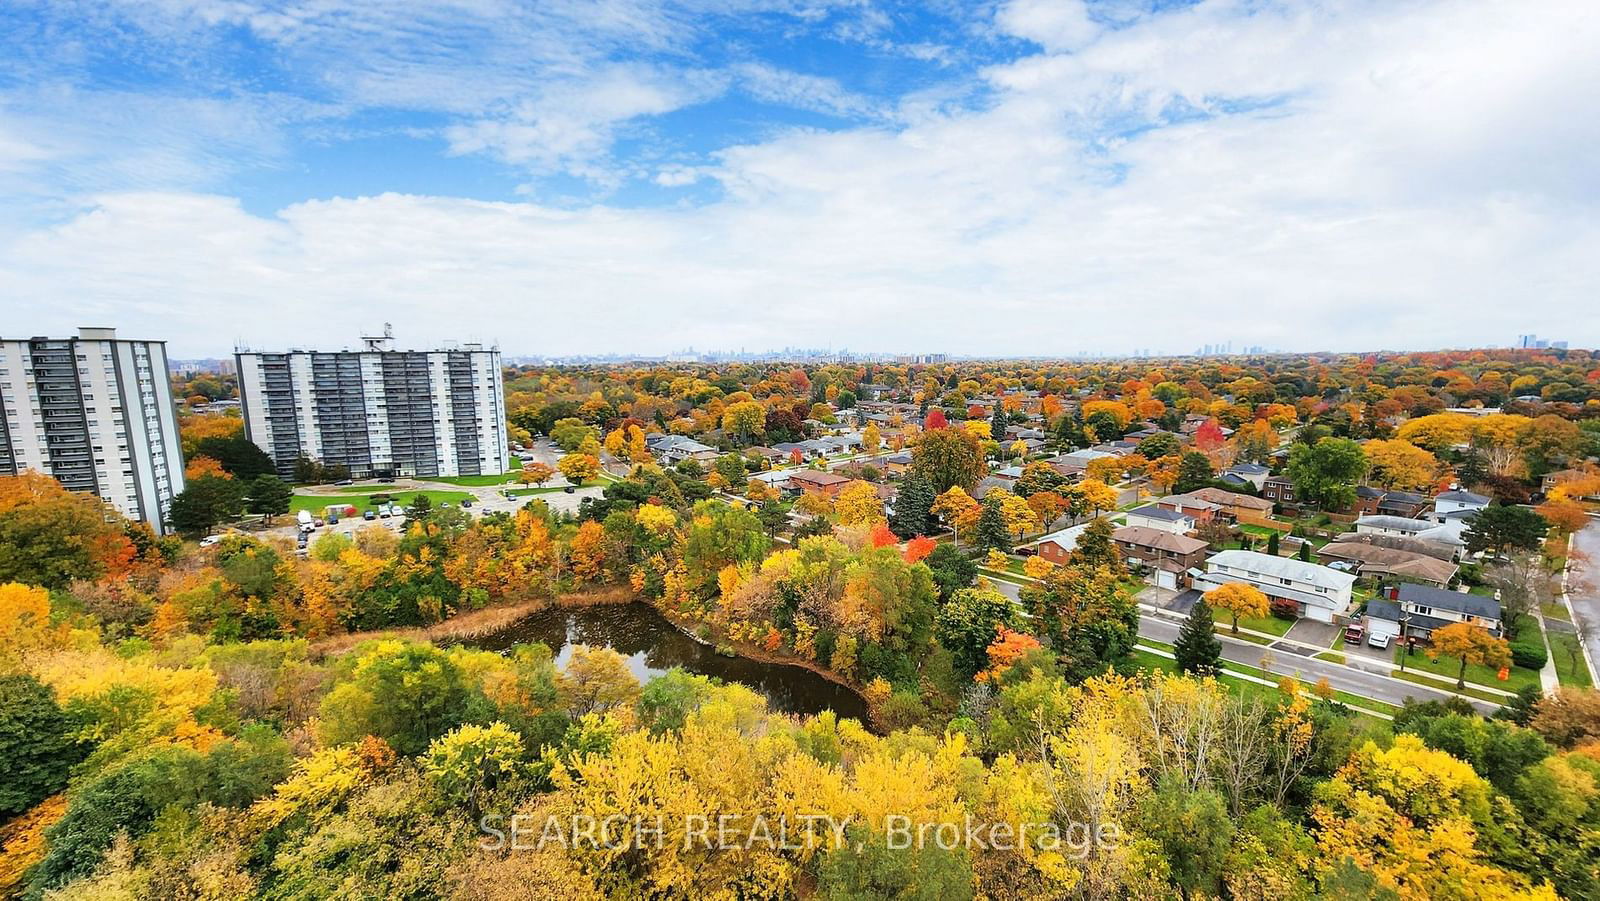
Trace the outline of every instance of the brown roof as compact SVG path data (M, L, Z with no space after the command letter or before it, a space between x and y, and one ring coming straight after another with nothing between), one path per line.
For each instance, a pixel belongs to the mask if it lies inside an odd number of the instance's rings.
M1442 585L1448 583L1457 570L1455 563L1412 551L1352 541L1329 542L1316 553L1324 559L1342 559L1359 563L1363 571L1416 577Z
M1188 496L1207 501L1222 506L1231 506L1254 509L1270 512L1274 505L1271 501L1249 495L1212 488L1203 488L1192 492Z
M826 487L851 481L850 479L831 472L816 470L799 470L789 476L790 482L797 481L804 482L820 487Z
M1114 531L1111 537L1116 541L1170 552L1185 556L1204 549L1208 547L1208 542L1159 529L1140 526L1125 526Z

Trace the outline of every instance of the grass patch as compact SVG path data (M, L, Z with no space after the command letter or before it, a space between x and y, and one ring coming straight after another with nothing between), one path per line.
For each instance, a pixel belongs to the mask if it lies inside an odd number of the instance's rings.
M1540 686L1540 678L1537 671L1515 666L1510 667L1507 681L1498 680L1498 669L1482 665L1470 664L1466 667L1465 678L1467 682L1487 686L1509 692L1515 692L1528 685ZM1454 683L1460 669L1460 660L1442 656L1436 660L1430 659L1426 653L1419 652L1408 658L1406 664L1408 669L1423 671L1446 677ZM1396 647L1394 660L1398 667L1400 655L1404 653L1402 648Z
M518 472L508 472L496 475L472 475L448 477L426 477L418 480L461 486L474 487L485 487L515 482L518 477Z
M1443 691L1453 691L1466 696L1503 705L1508 698L1475 688L1469 683L1464 689L1456 690L1453 685L1447 686L1436 681L1409 671L1410 663L1407 672L1395 671L1391 673L1394 678Z
M1332 662L1342 665L1347 664L1346 656L1342 653L1331 651L1326 651L1314 655L1316 659Z
M1261 695L1276 699L1283 697L1283 693L1275 686L1281 677L1247 665L1224 661L1219 681L1246 697ZM1335 690L1332 698L1347 705L1393 716L1400 711L1401 707L1389 703ZM1137 647L1130 656L1137 667L1154 671L1177 672L1177 666L1174 660ZM1170 645L1141 637L1141 644L1169 649ZM1264 685L1251 681L1246 676L1271 681L1273 685ZM1306 691L1311 691L1315 683L1300 680Z
M512 497L522 497L562 492L565 489L561 486L540 486L536 487L524 487L509 489L505 490L505 494Z
M458 504L462 501L473 497L470 493L457 491L417 491L391 492L376 491L358 494L313 496L297 495L291 499L291 515L303 510L320 517L329 505L337 504L355 507L358 515L369 509L376 509L370 498L376 494L388 494L394 503L402 507L408 506L417 495L426 495L436 508L443 503Z
M1549 635L1552 657L1560 684L1582 687L1592 687L1594 680L1579 646L1578 637L1574 633L1552 631Z
M1568 610L1565 604L1558 602L1549 602L1541 605L1541 613L1546 618L1559 620L1563 622L1570 622L1570 618Z
M1224 624L1217 624L1214 634L1223 635L1235 639L1265 646L1273 643L1276 639L1261 636L1241 631L1238 635L1232 633L1230 627ZM1240 628L1244 626L1243 621Z

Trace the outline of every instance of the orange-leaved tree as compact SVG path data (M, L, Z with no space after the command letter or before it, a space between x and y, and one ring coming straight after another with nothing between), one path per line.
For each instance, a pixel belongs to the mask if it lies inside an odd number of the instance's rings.
M1262 617L1267 615L1270 609L1269 601L1266 595L1250 584L1241 582L1231 582L1205 593L1204 598L1207 604L1213 609L1225 610L1230 613L1232 621L1232 633L1238 634L1238 622L1240 617Z
M1509 666L1511 660L1508 642L1492 635L1481 626L1471 623L1454 623L1433 631L1427 655L1435 660L1442 656L1457 658L1460 662L1457 684L1458 690L1465 687L1464 677L1467 664L1491 666L1497 668Z

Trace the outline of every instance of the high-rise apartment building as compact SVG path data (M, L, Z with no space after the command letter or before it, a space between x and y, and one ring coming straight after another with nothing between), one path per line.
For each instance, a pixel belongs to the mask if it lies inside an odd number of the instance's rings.
M389 476L447 476L503 473L509 469L500 351L474 344L428 351L394 350L392 333L386 325L383 335L364 338L364 349L327 352L296 350L280 353L239 350L235 356L247 435L272 458L279 473L290 476L301 456L325 465L346 465L354 478Z
M117 339L114 328L80 328L77 338L0 339L0 475L31 469L54 477L71 490L94 493L127 517L144 520L162 533L173 496L184 490L183 461L164 342Z

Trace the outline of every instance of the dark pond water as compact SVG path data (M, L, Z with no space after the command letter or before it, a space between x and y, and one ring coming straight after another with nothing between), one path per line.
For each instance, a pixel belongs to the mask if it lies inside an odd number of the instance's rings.
M804 668L720 655L711 647L691 639L647 604L639 603L545 610L530 616L501 631L472 640L471 645L490 650L503 650L517 643L542 642L554 650L558 667L567 663L573 644L609 647L626 656L633 673L643 682L674 667L730 682L739 682L765 695L772 710L800 714L812 714L831 709L839 715L868 722L868 709L864 700L853 691Z

